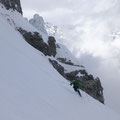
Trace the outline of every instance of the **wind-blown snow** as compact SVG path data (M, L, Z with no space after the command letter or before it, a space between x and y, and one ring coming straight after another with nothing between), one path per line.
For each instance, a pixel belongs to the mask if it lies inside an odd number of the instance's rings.
M1 55L0 64L0 119L3 120L76 120L80 119L89 120L87 119L94 120L120 120L120 117L115 113L110 110L104 105L95 100L87 95L82 91L82 98L80 98L78 94L75 93L73 89L69 84L52 66L49 62L47 58L42 53L35 49L26 42L23 38L18 31L5 20L4 15L0 14L0 57ZM17 15L13 20L15 21L15 25L18 24L22 26L20 27L26 26L26 21L21 15ZM27 24L33 31L32 27ZM18 21L18 19L22 22ZM13 12L8 12L11 13Z

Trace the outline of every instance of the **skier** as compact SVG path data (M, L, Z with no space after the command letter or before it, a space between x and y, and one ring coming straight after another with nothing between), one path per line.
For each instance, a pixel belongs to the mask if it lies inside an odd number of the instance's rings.
M71 82L70 85L72 86L73 84L74 91L75 89L76 93L77 91L80 96L81 97L82 97L80 92L79 89L82 88L83 88L83 87L80 82L81 81L75 80Z

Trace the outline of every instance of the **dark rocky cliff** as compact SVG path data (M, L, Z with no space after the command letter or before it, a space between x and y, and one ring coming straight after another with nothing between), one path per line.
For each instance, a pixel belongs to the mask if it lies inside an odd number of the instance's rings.
M22 14L23 13L22 10L20 0L0 0L0 4L1 3L5 6L7 10L11 9L16 10L20 13Z

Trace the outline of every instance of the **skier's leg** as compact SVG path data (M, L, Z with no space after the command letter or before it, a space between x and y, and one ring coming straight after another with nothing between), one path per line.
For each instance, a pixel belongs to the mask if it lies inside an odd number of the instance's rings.
M77 93L81 96L79 97L82 97L80 91L78 90L80 89L75 86L73 86L74 90L77 92L79 92Z
M81 97L82 97L80 91L78 89L77 91L80 96Z
M77 91L77 88L74 86L73 85L74 91L78 92Z

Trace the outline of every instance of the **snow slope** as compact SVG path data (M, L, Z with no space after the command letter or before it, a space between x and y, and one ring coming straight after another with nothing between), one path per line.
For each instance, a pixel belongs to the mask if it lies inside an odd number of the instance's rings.
M0 119L3 120L76 120L80 119L87 120L120 120L120 117L115 113L110 110L102 104L82 92L83 97L81 98L74 92L72 88L69 84L52 66L48 61L47 57L45 57L42 53L35 49L27 43L16 29L11 25L6 20L3 16L3 14L0 14L0 54L1 58L0 61ZM17 18L13 18L16 19L23 20L21 22L22 26L26 26L26 20L23 19L21 15L17 15ZM16 20L15 24L17 24L17 20ZM19 13L14 13L17 14Z

